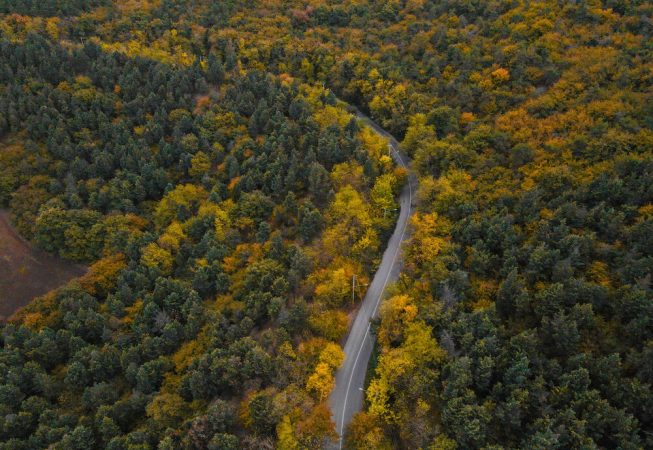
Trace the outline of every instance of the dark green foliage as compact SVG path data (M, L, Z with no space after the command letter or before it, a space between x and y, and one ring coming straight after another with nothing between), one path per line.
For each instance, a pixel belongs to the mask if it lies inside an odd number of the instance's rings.
M305 333L308 309L300 288L314 265L298 244L308 244L323 228L322 212L331 194L330 167L365 152L338 126L321 132L311 118L311 107L298 97L297 85L283 86L277 78L253 70L243 77L226 73L234 67L233 49L222 58L211 54L206 72L195 66L184 68L106 53L92 43L69 50L38 35L31 35L23 42L0 41L0 118L1 134L24 134L26 162L11 170L11 178L0 178L0 201L9 202L22 232L44 249L74 260L93 261L122 251L126 262L113 281L92 288L71 285L55 293L51 305L37 307L36 320L43 320L44 327L5 326L0 354L0 448L111 448L181 448L239 449L243 424L237 420L233 399L242 397L244 390L287 385L290 379L278 382L275 347ZM274 434L277 421L271 397L261 393L250 401L251 433L265 439ZM164 416L166 425L179 430L171 435L152 417L154 400L160 397L174 402L173 417ZM195 97L206 93L206 83L221 83L225 94L203 111L194 110ZM183 192L155 219L157 202L193 180L192 198L183 200ZM170 256L170 272L147 264L146 249L152 246ZM193 362L177 369L173 355L190 342L199 342L199 354L187 355ZM235 129L215 126L220 114L232 114L237 124L249 125L243 135L228 137ZM223 200L232 205L221 233L216 232L215 212L199 215L203 208L223 208ZM242 245L261 248L262 258L252 263L235 251ZM242 306L219 312L208 306L222 296ZM203 152L201 176L190 178L193 155ZM183 223L183 235L164 240L167 225ZM233 254L236 268L225 269L227 257ZM271 324L279 330L260 332ZM173 376L179 384L165 384Z
M76 15L90 10L96 7L109 4L110 2L106 0L11 0L0 0L0 14L13 13L36 16L67 16Z

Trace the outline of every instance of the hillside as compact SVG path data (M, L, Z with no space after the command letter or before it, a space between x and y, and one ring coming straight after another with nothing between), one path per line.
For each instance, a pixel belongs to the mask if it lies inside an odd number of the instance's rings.
M413 160L420 186L400 277L381 306L381 319L372 326L378 345L363 408L348 430L344 446L357 449L606 448L653 448L653 4L639 0L525 1L502 0L316 1L65 1L0 0L0 140L15 144L0 147L0 207L11 209L19 233L43 250L90 266L88 275L31 303L3 332L0 359L0 448L139 449L321 448L337 436L325 401L344 356L340 347L364 292L350 293L354 274L362 287L369 283L396 221L397 196L406 177L387 154L387 142L351 114L338 98L361 109L398 140Z

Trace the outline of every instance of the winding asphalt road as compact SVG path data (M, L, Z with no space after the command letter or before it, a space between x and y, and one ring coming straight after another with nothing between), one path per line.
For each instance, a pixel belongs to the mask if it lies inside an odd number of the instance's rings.
M337 447L342 448L343 435L354 414L362 408L364 393L363 389L369 360L374 346L374 338L370 326L370 321L378 316L379 308L386 286L390 283L397 280L402 266L400 247L402 243L408 236L408 223L412 210L412 204L418 180L411 169L411 160L400 152L398 142L388 133L358 110L356 115L379 134L388 139L392 156L396 163L408 170L408 179L399 196L400 212L395 229L384 252L381 263L368 288L344 347L345 359L336 374L336 385L329 398L329 404L339 437Z

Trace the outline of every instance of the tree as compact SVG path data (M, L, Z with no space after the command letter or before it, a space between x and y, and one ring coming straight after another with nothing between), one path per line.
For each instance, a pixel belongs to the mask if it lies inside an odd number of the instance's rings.
M247 409L245 415L245 424L256 434L262 436L269 436L273 431L279 419L273 409L272 398L270 393L263 392L259 392L252 395L247 402Z
M382 425L377 418L365 412L360 412L355 414L348 428L345 437L346 447L353 449L360 450L373 448L383 450L392 448L391 442L384 436Z
M144 247L141 253L141 263L148 268L157 268L162 274L166 275L171 272L173 265L173 258L169 250L162 248L155 243L151 243Z
M332 307L342 307L351 297L351 283L353 272L351 267L342 267L332 270L324 270L321 282L315 286L315 298L323 304Z
M390 174L384 174L376 179L370 195L373 204L377 209L382 211L386 214L390 214L390 211L396 207L396 203L394 199L394 195L397 184L397 180L394 174L388 173Z
M307 448L318 448L322 446L329 440L334 441L337 437L335 430L335 425L331 418L330 411L324 402L315 406L306 417L297 424L297 434L301 445Z
M95 211L85 210L74 210L48 209L40 213L36 221L34 239L38 245L51 252L56 252L65 257L76 260L91 260L97 258L104 245L104 231L100 225L101 215Z
M468 169L472 166L476 159L476 154L471 150L459 144L442 141L434 141L424 144L415 150L415 164L420 174L427 175L432 175L437 177L445 173L451 169Z
M236 450L239 448L240 442L237 436L231 434L225 433L218 433L212 437L208 444L207 448L210 450Z
M354 235L362 229L371 226L371 219L369 209L367 204L360 194L350 186L346 186L337 192L333 201L329 209L328 218L331 223L335 223L342 224L351 229L350 233Z
M409 117L409 124L404 139L401 144L403 149L410 155L416 155L418 148L428 145L432 142L437 140L436 129L431 125L427 125L427 117L424 113L419 113Z
M384 347L389 347L395 344L403 341L403 332L413 320L417 317L418 309L407 295L400 295L389 298L382 304L380 313L382 318L380 327L377 333L379 341Z
M211 166L211 162L208 156L203 152L199 150L191 159L191 166L189 170L189 175L195 179L201 179L201 177L209 173Z
M309 242L314 237L321 231L323 224L323 220L322 215L318 209L304 206L301 211L300 233L305 242Z
M282 418L281 422L277 426L277 434L278 438L277 443L277 448L280 450L299 450L299 443L295 436L290 417L286 415Z
M219 84L223 82L225 74L224 73L224 66L220 58L213 53L210 53L208 59L207 76L207 80L211 83L215 84Z
M320 354L319 359L320 363L324 363L334 370L340 367L344 359L344 353L338 344L328 342Z
M519 278L516 270L512 270L505 280L500 286L496 302L496 309L498 314L502 317L509 317L514 315L521 310L523 312L523 307L519 308L518 305L524 305L528 303L528 298L524 284Z
M57 447L62 449L67 448L77 450L82 450L94 445L95 441L92 430L88 427L79 424L72 432L65 434Z
M180 396L176 394L162 393L158 393L148 405L146 409L147 415L158 422L170 426L174 426L188 414L188 406Z
M315 394L316 397L320 402L326 399L335 385L335 380L333 375L331 366L325 362L320 362L316 367L314 372L309 377L306 384L307 389Z
M166 229L164 233L159 237L158 242L159 246L163 249L169 250L167 251L171 252L175 252L179 250L181 243L186 237L186 235L183 230L181 226L178 221L173 221Z
M338 310L328 310L321 312L312 314L309 318L309 324L312 330L319 335L333 341L337 342L344 337L348 329L349 321L347 314Z
M154 219L156 224L160 227L166 226L175 219L181 220L185 220L198 210L201 202L206 199L208 195L205 190L201 187L189 184L179 185L174 189L165 195L163 199L158 204L154 213Z
M340 164L336 164L331 171L331 178L336 189L340 189L348 185L359 191L363 190L365 186L365 182L363 178L363 167L354 162L345 162Z
M328 173L322 165L316 162L311 165L309 169L308 179L309 181L309 191L315 201L316 204L323 205L328 200L331 189L331 186Z

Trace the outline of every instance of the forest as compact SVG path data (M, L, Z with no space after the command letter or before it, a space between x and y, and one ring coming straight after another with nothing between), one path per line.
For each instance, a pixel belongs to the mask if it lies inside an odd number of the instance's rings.
M642 0L438 0L198 1L182 0L54 1L0 0L0 207L9 209L18 232L44 251L90 266L87 274L30 303L2 327L0 357L0 449L322 449L337 437L326 402L344 356L341 346L363 292L350 296L353 275L363 287L373 275L396 219L396 199L407 174L388 157L386 140L355 119L343 101L359 108L400 141L420 179L400 281L391 286L373 328L378 343L368 374L364 407L347 430L344 446L349 449L480 449L653 448L653 4Z

